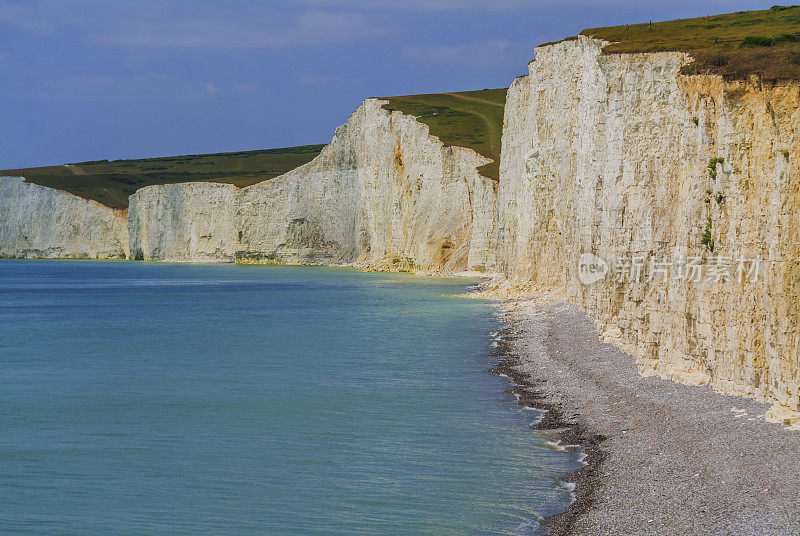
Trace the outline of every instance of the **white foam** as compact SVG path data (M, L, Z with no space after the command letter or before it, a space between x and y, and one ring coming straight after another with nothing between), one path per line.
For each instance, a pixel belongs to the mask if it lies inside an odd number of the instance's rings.
M575 491L576 487L576 483L572 482L568 482L562 481L561 483L564 488L568 493L570 497L570 503L575 502L576 500L576 496Z
M537 414L534 421L532 422L532 426L536 426L542 422L544 418L544 416L546 412L545 410L540 410L536 408L533 408L525 407L526 410L534 411L538 413Z
M554 450L559 451L565 451L565 450L561 445L561 441L559 440L555 440L557 441L545 441L545 444Z
M490 332L490 337L495 341L501 341L508 340L499 332L492 332L491 334Z

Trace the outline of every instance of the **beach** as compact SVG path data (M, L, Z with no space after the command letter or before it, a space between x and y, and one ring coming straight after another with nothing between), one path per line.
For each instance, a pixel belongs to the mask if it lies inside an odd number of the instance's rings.
M717 394L707 387L694 387L638 374L634 358L599 340L592 318L572 305L552 298L505 301L500 307L507 326L498 349L498 372L511 376L521 404L547 410L538 431L563 446L580 444L586 454L586 466L566 480L575 484L576 499L566 511L545 521L553 535L800 535L800 434L762 419L769 406L749 399Z

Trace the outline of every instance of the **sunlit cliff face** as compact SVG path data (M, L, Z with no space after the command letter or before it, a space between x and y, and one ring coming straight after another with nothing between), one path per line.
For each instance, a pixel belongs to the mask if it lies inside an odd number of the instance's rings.
M774 418L784 421L786 411L798 411L799 352L795 335L798 323L798 227L795 220L798 191L798 89L796 83L766 85L751 81L726 82L715 76L681 76L677 71L689 58L683 53L599 54L602 42L585 37L538 49L529 76L516 80L509 91L498 203L498 264L511 280L521 283L567 288L567 295L597 316L601 329L636 358L641 371L695 384L708 384L725 393L743 394L774 403ZM581 283L578 260L586 252L618 265L642 259L642 278L616 278L612 267L603 279L588 285ZM680 261L695 260L708 272L716 265L730 265L731 277L680 278ZM759 278L737 277L736 262L743 258L747 271L758 261L762 272ZM646 277L653 261L669 263L672 268L660 277Z

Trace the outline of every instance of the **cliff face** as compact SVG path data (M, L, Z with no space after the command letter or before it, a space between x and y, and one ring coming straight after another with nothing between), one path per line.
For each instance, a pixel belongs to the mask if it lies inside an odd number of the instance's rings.
M478 175L476 168L488 161L470 149L444 146L438 139L429 135L428 128L410 116L381 109L382 101L369 98L336 133L333 139L313 161L274 179L237 191L224 185L194 183L144 188L131 197L129 224L133 257L160 260L231 260L235 257L242 262L273 262L350 263L369 268L406 268L447 272L491 268L494 257L495 183Z
M369 98L336 133L333 139L314 160L279 177L240 190L231 185L202 182L147 186L130 197L126 230L124 214L53 189L22 183L20 179L5 179L0 216L3 220L0 252L6 256L90 257L123 256L129 249L131 258L142 260L346 264L379 269L413 269L429 272L487 271L493 269L495 254L496 182L479 175L476 168L490 161L470 149L446 146L413 117L381 108L385 101Z
M0 177L0 257L35 258L125 258L127 254L126 212L110 208L61 191L25 182L22 177Z
M139 190L129 198L128 228L131 258L138 260L185 261L207 262L230 261L234 259L235 234L233 217L235 186L228 184L194 182L175 184L149 186Z
M583 37L538 49L528 76L516 79L508 94L498 205L498 265L515 283L563 287L569 297L596 315L607 336L636 356L640 371L694 384L709 384L721 392L747 395L773 403L773 417L783 419L800 409L798 342L798 223L799 94L797 85L763 86L754 82L726 82L715 76L682 77L676 73L688 58L680 53L600 55L601 41ZM579 261L597 261L594 254L608 264L606 278L589 285L580 283Z

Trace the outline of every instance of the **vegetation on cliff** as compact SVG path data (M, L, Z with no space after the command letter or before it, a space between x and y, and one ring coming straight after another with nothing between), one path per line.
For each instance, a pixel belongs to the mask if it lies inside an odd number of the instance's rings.
M416 117L421 122L429 126L431 135L438 137L445 145L467 147L494 161L478 168L480 174L495 180L499 180L499 165L504 111L507 88L460 92L383 97L390 102L383 107L388 110L397 110Z
M606 53L629 53L671 51L685 51L694 58L694 62L684 68L683 74L719 74L729 78L746 78L752 75L759 75L765 79L800 79L800 5L790 6L774 6L768 10L748 11L661 22L649 22L612 27L585 29L581 34L609 41L602 51Z
M146 186L197 181L227 183L243 187L276 177L308 162L318 155L324 145L309 145L296 147L249 151L127 160L103 160L53 166L5 170L0 172L0 176L24 176L28 182L65 191L84 198L96 201L113 208L127 208L129 195Z

